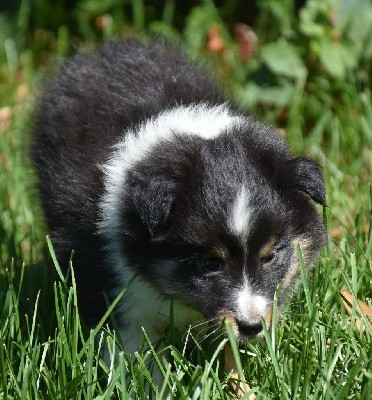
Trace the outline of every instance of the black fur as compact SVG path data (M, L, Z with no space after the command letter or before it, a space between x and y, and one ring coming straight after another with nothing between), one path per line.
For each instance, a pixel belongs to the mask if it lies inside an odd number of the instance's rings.
M132 270L166 297L174 297L210 318L235 307L230 295L242 282L243 269L248 273L253 289L271 299L277 286L283 279L294 256L292 241L299 236L309 241L308 258L311 263L324 241L324 227L308 196L324 205L325 197L321 172L313 161L303 158L292 158L284 142L268 127L253 119L246 118L245 122L229 129L213 140L182 134L182 125L175 141L158 143L146 157L138 162L128 173L120 218L122 228L120 242ZM107 258L105 238L97 232L102 216L99 206L104 190L104 175L100 167L111 157L114 145L124 138L127 130L139 130L141 123L177 106L204 103L211 105L225 104L225 100L210 79L187 61L183 53L156 43L143 43L133 40L108 43L92 54L77 56L63 65L57 78L45 88L38 111L31 156L39 176L39 187L51 236L61 265L67 267L71 252L76 251L73 261L78 287L79 302L88 323L94 325L106 310L102 292L110 293L117 284L116 273ZM243 183L248 187L255 220L247 242L243 243L229 231L227 224L229 211ZM264 260L258 258L259 251L270 237L277 238L275 251ZM212 253L216 248L225 250L229 257L223 262ZM160 268L165 262L172 263L172 270L165 272ZM125 316L119 316L123 323L127 322Z

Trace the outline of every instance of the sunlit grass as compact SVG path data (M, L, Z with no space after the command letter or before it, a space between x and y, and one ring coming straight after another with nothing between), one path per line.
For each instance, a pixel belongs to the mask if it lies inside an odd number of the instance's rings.
M189 347L169 344L166 353L144 339L143 349L133 356L120 351L120 342L114 332L106 331L105 319L96 330L88 331L79 317L75 287L66 285L46 239L46 232L34 185L35 179L28 158L28 144L32 127L32 117L37 95L45 70L35 68L35 58L44 54L44 66L70 53L68 28L59 29L52 51L39 50L36 38L32 50L23 50L17 42L25 39L26 28L24 16L19 17L20 35L6 42L0 52L0 355L0 399L66 399L143 398L152 386L155 398L164 398L168 395L176 399L231 399L227 377L224 371L223 347L219 341L205 349L191 333L186 336ZM308 153L319 162L324 169L328 207L323 211L330 236L310 279L305 279L278 321L266 331L264 340L247 343L239 353L240 376L245 378L257 399L368 399L372 390L372 355L371 328L367 321L362 331L347 313L340 294L342 287L371 306L372 270L371 258L372 252L371 217L372 213L372 101L370 83L359 85L352 76L338 86L338 102L322 105L307 95L309 88L301 88L286 111L283 133L296 154ZM253 110L264 120L276 124L278 112L271 107L257 107ZM151 367L156 364L164 376L164 385L157 388L151 378ZM139 29L143 24L142 1L133 10ZM172 19L172 2L168 1L164 20ZM231 82L230 91L243 89L235 82ZM319 98L330 96L319 87ZM236 74L243 77L245 72L242 68ZM23 1L25 14L29 2Z

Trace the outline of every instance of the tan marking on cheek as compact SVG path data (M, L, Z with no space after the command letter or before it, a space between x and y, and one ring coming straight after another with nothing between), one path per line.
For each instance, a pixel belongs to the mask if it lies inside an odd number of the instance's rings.
M231 325L235 334L239 333L238 332L238 328L236 320L232 312L230 311L226 311L224 312L219 317L219 321L221 325L227 323Z
M275 247L277 240L275 237L271 237L261 248L258 255L260 259L266 258L272 252Z
M282 288L283 290L288 288L291 284L296 276L298 276L300 271L297 262L292 264L291 264L287 272L282 281Z
M305 264L309 262L309 250L312 244L311 238L303 237L300 236L295 238L292 242L292 244L294 251L295 256L297 256L297 247L299 247L301 251L302 256L305 263Z

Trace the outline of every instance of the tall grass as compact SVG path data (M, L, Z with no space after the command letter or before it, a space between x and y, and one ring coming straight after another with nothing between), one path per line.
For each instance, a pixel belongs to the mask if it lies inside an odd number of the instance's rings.
M46 232L34 185L35 180L28 158L28 146L37 94L47 66L68 55L77 44L99 41L119 32L161 32L168 37L184 37L189 54L195 58L205 57L217 73L218 78L237 99L242 108L259 115L263 119L280 127L296 153L305 152L318 160L324 169L328 207L323 211L329 234L329 240L312 272L310 280L303 272L302 283L277 322L265 332L264 340L249 342L238 351L234 339L230 337L240 372L258 399L369 399L372 392L372 348L370 323L362 318L362 330L358 320L358 305L353 305L353 316L347 313L340 293L342 288L371 305L372 281L372 243L371 226L372 204L372 107L371 82L368 75L370 59L360 59L356 68L347 71L342 79L316 69L301 52L308 45L307 38L301 43L294 16L279 27L267 28L267 16L280 19L280 6L276 11L265 3L266 14L257 15L257 34L269 42L280 37L295 41L306 68L306 79L301 82L289 79L288 84L293 84L291 101L284 105L246 102L258 72L266 71L268 80L284 79L278 72L270 71L258 55L247 64L238 59L234 39L223 15L234 15L234 10L216 6L208 0L190 11L185 19L181 19L179 5L169 0L154 15L146 2L115 2L103 9L94 1L77 1L74 16L82 15L76 27L64 13L64 2L59 3L61 23L58 29L46 18L52 4L46 0L38 2L40 29L31 18L33 2L22 0L19 12L14 18L17 34L8 33L0 48L0 355L0 399L63 399L144 398L152 387L153 398L198 399L221 399L233 397L224 370L223 343L217 341L208 347L190 332L182 339L188 343L168 344L167 353L160 351L144 337L142 349L132 357L120 350L120 339L106 327L105 320L94 331L87 330L78 313L75 285L66 286L46 237ZM205 33L211 21L222 24L222 33L227 49L224 54L213 54L205 48ZM155 365L164 375L164 386L157 388L151 377L151 370ZM94 22L100 14L106 18L103 32L98 29ZM286 0L283 9L294 3Z

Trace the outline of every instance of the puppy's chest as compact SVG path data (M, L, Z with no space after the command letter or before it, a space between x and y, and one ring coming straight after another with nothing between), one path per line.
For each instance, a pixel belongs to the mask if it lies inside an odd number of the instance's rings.
M164 297L159 291L148 283L140 279L135 279L128 287L119 305L117 315L122 327L121 330L122 337L125 338L125 349L130 352L137 350L142 339L140 334L142 327L151 340L158 340L168 328L177 328L181 336L192 325L196 324L203 319L203 315L177 300Z

